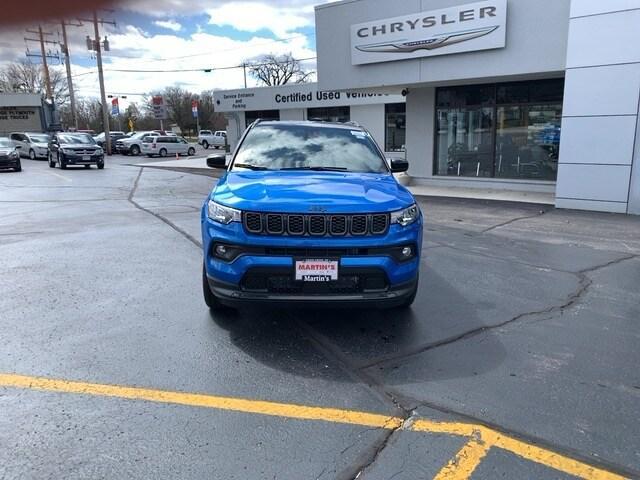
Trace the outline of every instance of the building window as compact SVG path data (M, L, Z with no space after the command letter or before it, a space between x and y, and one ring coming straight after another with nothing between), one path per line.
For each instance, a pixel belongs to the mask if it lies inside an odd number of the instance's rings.
M261 110L259 111L245 111L245 122L246 126L248 126L258 119L265 120L271 120L280 121L280 110Z
M436 153L434 173L440 175L555 180L557 175L558 154L560 138L564 79L446 88L438 88L436 96Z
M342 122L346 122L350 121L350 106L343 106L341 107L329 107L307 108L307 119L311 121Z
M385 104L385 151L389 152L404 151L405 149L406 137L405 133L406 117L406 104L404 103Z

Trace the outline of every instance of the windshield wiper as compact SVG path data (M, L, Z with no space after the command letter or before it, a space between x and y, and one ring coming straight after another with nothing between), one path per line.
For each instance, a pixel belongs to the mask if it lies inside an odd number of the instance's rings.
M269 168L262 166L249 164L241 163L236 163L232 166L235 167L244 168L252 170L269 170Z
M348 171L348 168L344 167L319 166L302 166L298 167L287 167L279 169L281 170L302 170L323 171Z

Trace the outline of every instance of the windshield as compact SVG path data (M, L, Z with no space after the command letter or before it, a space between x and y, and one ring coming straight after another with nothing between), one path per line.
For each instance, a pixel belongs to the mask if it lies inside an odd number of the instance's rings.
M46 135L42 134L28 134L29 138L32 142L37 143L48 143L49 139L50 138Z
M358 129L312 125L257 125L246 136L235 158L234 168L241 168L277 170L287 169L294 170L301 169L332 170L377 173L388 172L387 166L368 133Z
M0 148L14 148L14 146L12 142L9 139L5 138L0 138Z
M67 144L95 144L95 142L91 136L87 134L62 134L58 136L60 143Z

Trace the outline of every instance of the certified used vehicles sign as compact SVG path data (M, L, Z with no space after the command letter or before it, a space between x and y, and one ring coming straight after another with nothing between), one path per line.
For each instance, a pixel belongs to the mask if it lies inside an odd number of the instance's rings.
M506 40L506 22L507 0L494 0L458 6L439 10L421 12L359 24L351 26L351 48L353 65L373 63L498 48L504 47Z

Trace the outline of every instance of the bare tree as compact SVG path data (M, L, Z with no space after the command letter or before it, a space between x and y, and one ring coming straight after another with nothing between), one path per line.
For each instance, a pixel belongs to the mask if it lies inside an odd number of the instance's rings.
M246 62L251 75L261 82L268 86L272 86L283 85L289 83L303 83L309 80L309 77L313 75L314 71L305 71L298 60L293 57L291 53L281 55L267 54L251 62Z
M4 66L0 71L0 91L9 92L17 92L45 94L46 88L43 69L41 65L34 64L26 60L10 63ZM59 107L65 104L69 98L69 93L66 79L62 72L49 68L49 73L53 98L55 103Z

